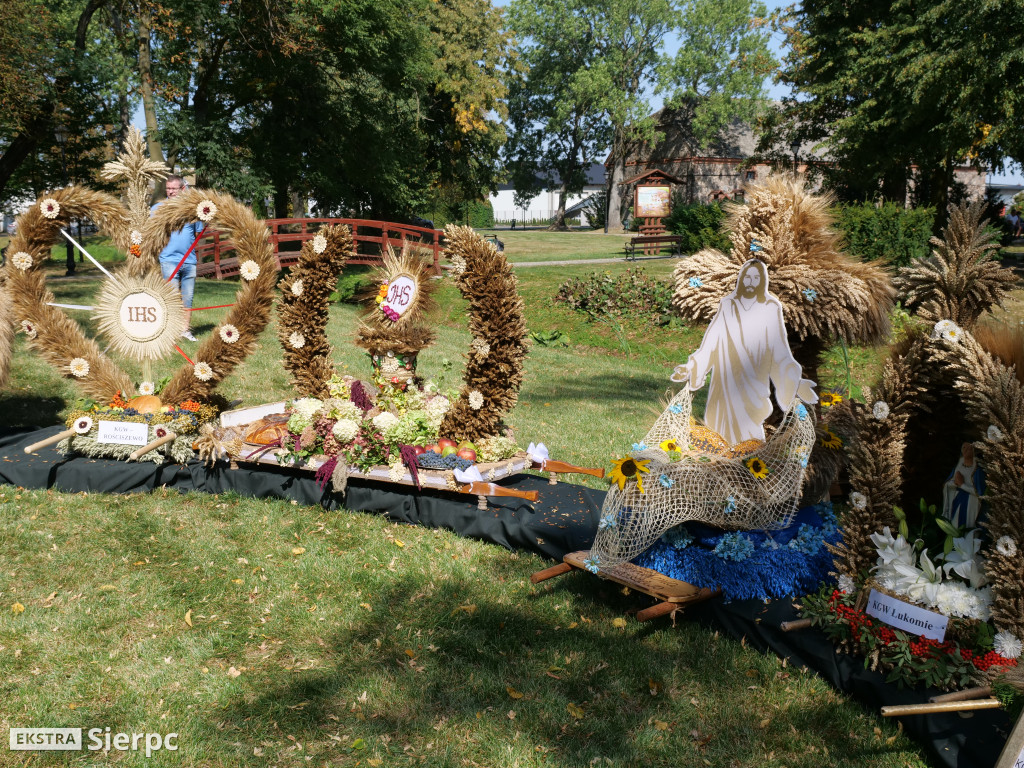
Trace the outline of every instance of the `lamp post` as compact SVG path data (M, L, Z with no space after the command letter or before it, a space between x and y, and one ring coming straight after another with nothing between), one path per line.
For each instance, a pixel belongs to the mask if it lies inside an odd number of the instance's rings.
M791 141L790 148L793 155L793 171L794 179L798 174L798 152L800 148L800 143L799 139L795 138Z
M68 174L65 147L68 137L68 131L63 123L58 123L54 130L56 140L60 149L62 168L63 183L65 187L68 186ZM74 275L75 271L74 252L70 240L66 240L66 276Z

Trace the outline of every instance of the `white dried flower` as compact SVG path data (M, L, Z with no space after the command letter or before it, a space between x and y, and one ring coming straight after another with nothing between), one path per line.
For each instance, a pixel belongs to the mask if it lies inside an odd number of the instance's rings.
M223 341L228 344L235 344L239 338L239 333L237 328L233 325L229 324L225 324L219 328L219 335L222 340Z
M873 404L872 413L874 418L879 421L883 421L889 417L890 411L888 404L883 401L878 401Z
M40 202L40 210L45 219L56 219L60 212L60 205L54 198L46 198Z
M469 393L468 400L470 407L474 410L479 410L483 407L484 401L483 395L478 390L474 390Z
M303 282L300 278L292 282L290 290L293 296L298 297L302 296L303 290Z
M451 256L452 269L453 275L460 276L465 272L467 265L464 258L459 253Z
M300 349L305 346L305 338L303 334L297 331L290 333L289 340L289 345L295 349Z
M312 240L312 249L317 254L322 254L326 249L328 244L326 238L323 234L318 233Z
M340 443L345 444L350 443L358 434L359 430L359 426L358 422L352 419L340 419L332 426L332 434Z
M313 417L323 408L324 402L317 398L307 397L294 400L291 405L291 410L293 414L297 414L302 421L308 422L312 421Z
M953 343L958 343L963 332L961 328L955 324L951 324L951 326L944 330L941 335L944 340Z
M1004 437L1003 432L995 425L990 425L987 430L986 434L988 439L993 442L1000 442Z
M130 244L141 245L143 241L143 237L141 231L134 229L130 232Z
M1016 557L1018 550L1017 545L1014 539L1008 535L1002 535L996 542L996 549L999 554L1008 557Z
M208 363L200 361L194 364L194 376L201 381L209 381L213 376L213 369Z
M382 433L386 431L400 420L393 414L387 411L384 411L373 418L372 421L373 425Z
M399 460L389 466L389 477L392 482L399 482L404 479L406 472L404 464Z
M37 332L33 323L28 320L22 320L20 325L22 331L29 339L33 339L37 337Z
M196 208L196 214L199 219L204 222L209 222L216 216L218 208L212 201L207 199L199 203Z
M1016 659L1021 656L1022 648L1021 640L1009 632L1001 631L995 634L993 644L993 648L1001 657L1009 659Z
M850 502L853 509L862 510L866 509L868 498L862 493L854 491L850 495Z
M160 439L164 437L168 434L169 430L166 426L161 424L162 425L153 425L151 433L151 439L155 440Z
M947 330L958 327L952 321L947 319L938 321L933 328L931 336L931 340L938 340Z
M250 259L242 263L239 270L241 277L249 281L255 280L260 273L260 266L254 261Z
M155 386L153 382L145 381L140 384L138 388L140 395L153 395L155 391Z
M837 584L839 591L845 594L852 594L856 589L856 584L853 578L846 574L841 574L838 579Z
M487 357L490 351L490 347L489 343L482 339L476 338L471 342L471 348L481 357Z
M73 428L77 434L85 434L89 432L93 425L93 421L91 417L87 416L82 416L75 421Z
M78 357L71 360L68 367L71 374L77 378L82 378L88 375L90 368L88 361L83 358Z
M26 271L33 265L34 261L31 255L24 251L20 251L11 256L11 262L14 267L22 271Z

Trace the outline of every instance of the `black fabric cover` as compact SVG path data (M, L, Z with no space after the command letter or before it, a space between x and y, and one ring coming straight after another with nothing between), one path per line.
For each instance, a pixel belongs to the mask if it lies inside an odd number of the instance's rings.
M224 465L208 468L196 461L186 465L161 465L63 456L50 447L32 456L26 455L23 447L58 432L59 426L44 429L0 432L0 482L23 487L113 493L146 492L161 486L212 493L234 491L242 495L297 500L300 504L376 512L396 521L446 529L515 550L528 550L559 561L565 553L589 548L595 533L605 493L567 483L549 485L546 479L526 474L500 484L541 493L535 505L516 498L491 497L487 511L478 511L475 497L436 491L414 492L410 489L370 481L350 480L346 497L319 488L309 472L266 466L231 469ZM865 669L861 658L836 653L830 642L815 628L783 634L779 623L798 617L791 601L723 603L715 599L689 608L687 614L719 627L761 651L788 658L793 665L808 667L876 713L882 705L921 703L938 691L904 691L885 683L882 675ZM1003 710L976 711L969 719L954 713L902 718L905 731L929 751L937 763L952 768L988 768L994 764L1012 726Z
M770 652L789 660L790 664L811 669L837 689L851 696L876 714L882 706L925 703L929 697L943 692L936 689L900 689L884 681L884 675L864 668L864 658L838 653L823 633L814 628L785 632L780 629L781 622L800 618L791 600L779 600L766 604L756 601L724 603L716 601L702 603L687 611L691 616L720 628L737 638L745 637L748 645L763 652ZM1004 710L979 710L965 717L955 712L901 717L905 732L928 751L936 764L956 768L990 768L995 764L1013 726Z
M197 461L185 465L130 462L61 455L51 445L30 456L24 453L24 447L59 432L61 426L29 431L8 430L0 434L0 482L27 488L54 488L65 492L143 493L162 486L184 491L201 491L213 494L233 491L249 497L291 499L305 505L321 505L329 509L344 508L378 513L398 522L448 529L464 536L491 542L513 550L528 550L558 560L565 554L591 546L605 493L569 483L548 484L548 479L524 474L497 484L522 490L536 490L540 493L537 503L511 497L490 497L487 511L477 509L477 497L432 490L416 492L411 488L351 478L345 496L318 487L311 472L263 465L244 465L235 470L222 463L210 468Z

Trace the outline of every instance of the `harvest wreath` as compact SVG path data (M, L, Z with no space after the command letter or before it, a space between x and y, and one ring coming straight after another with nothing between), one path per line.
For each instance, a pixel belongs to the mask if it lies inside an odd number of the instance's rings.
M542 468L551 473L582 472L603 476L603 470L589 470L550 460L544 444L522 451L503 418L515 404L522 375L526 329L517 282L503 254L468 228L449 227L447 253L454 281L469 304L470 329L474 337L461 391L443 391L416 374L417 353L433 341L434 333L423 316L432 305L433 284L412 246L407 244L400 254L386 253L375 275L376 289L361 320L355 343L367 351L372 367L372 384L333 374L325 331L329 291L352 246L347 228L328 229L304 245L297 269L282 282L280 338L296 389L307 397L222 414L221 427L204 429L197 446L207 461L220 458L290 465L316 472L320 484L343 493L351 476L470 493L483 499L490 495L523 496L535 501L537 492L524 493L500 487L492 482L530 468Z

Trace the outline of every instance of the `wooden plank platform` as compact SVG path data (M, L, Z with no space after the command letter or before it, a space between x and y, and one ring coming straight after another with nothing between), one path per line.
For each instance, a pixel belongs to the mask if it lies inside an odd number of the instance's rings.
M622 585L660 601L655 605L637 613L637 620L644 621L672 612L687 604L704 601L720 594L720 589L701 588L654 571L631 563L623 563L612 567L600 569L596 576ZM581 550L565 555L561 564L531 574L531 583L537 583L567 573L573 569L586 570L585 561L590 555L590 550Z

